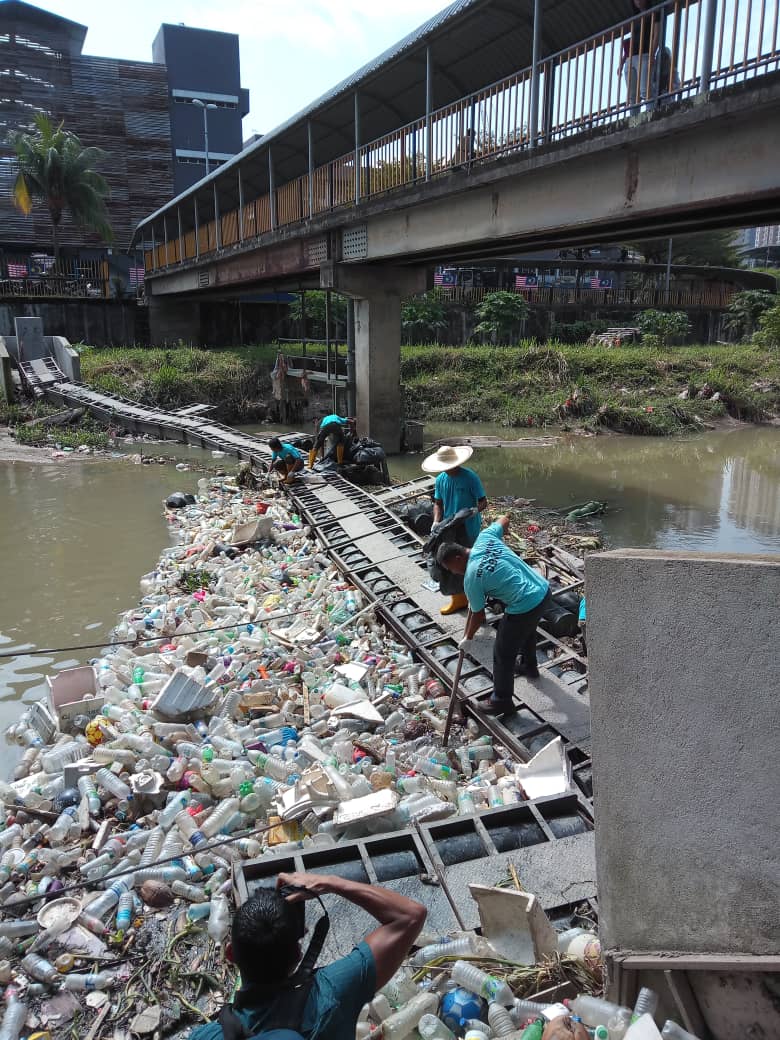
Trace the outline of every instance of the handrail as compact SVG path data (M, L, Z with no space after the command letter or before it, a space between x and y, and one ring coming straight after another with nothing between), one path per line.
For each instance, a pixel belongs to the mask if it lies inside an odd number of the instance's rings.
M466 167L496 159L638 116L716 86L727 86L780 68L777 0L773 17L767 17L766 3L741 0L667 0L541 60L536 81L529 66L358 147L359 177L355 171L356 154L353 150L313 170L311 193L308 173L273 188L274 192L246 201L241 215L237 208L220 215L220 236L214 220L200 223L197 246L194 232L158 245L144 254L146 272L161 270L254 241L266 233L401 188ZM534 88L539 88L539 125L531 127Z

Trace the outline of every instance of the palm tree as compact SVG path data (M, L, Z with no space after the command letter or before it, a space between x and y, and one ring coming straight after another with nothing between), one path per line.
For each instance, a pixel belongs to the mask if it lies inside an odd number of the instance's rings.
M93 167L107 156L100 148L84 146L76 135L64 129L62 123L55 126L46 114L40 113L34 119L35 133L16 132L10 139L15 150L19 169L14 187L14 199L19 209L29 216L35 200L41 202L48 208L52 226L52 241L55 258L59 259L58 229L65 211L83 228L96 232L106 241L114 239L105 204L110 191L107 182Z

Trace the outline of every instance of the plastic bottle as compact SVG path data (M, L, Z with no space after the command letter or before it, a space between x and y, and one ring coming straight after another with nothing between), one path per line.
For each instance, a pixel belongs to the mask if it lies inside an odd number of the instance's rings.
M134 896L132 892L125 892L119 899L117 909L115 922L116 930L121 933L127 932L132 922L134 906Z
M585 1025L592 1027L600 1024L607 1025L610 1019L620 1011L624 1009L620 1006L601 998L585 994L581 994L572 1000L564 1001L570 1012L580 1017ZM631 1015L631 1009L625 1010Z
M417 1028L422 1040L455 1040L455 1036L445 1023L434 1014L426 1013L420 1019Z
M426 992L415 996L381 1023L383 1040L402 1040L414 1031L424 1014L434 1015L438 1006L438 997L432 993Z
M621 1009L607 1021L608 1040L622 1040L626 1033L630 1024L631 1014L627 1009Z
M0 1040L17 1040L22 1031L28 1010L27 1005L19 999L18 992L15 987L8 987L5 994L6 1006L0 1026Z
M41 754L41 766L46 773L51 774L61 773L65 766L82 757L89 746L84 742L73 740L56 746Z
M519 1025L525 1022L530 1018L535 1018L542 1017L550 1005L532 1001L521 998L515 998L510 1012L516 1024Z
M509 1012L505 1007L498 1003L490 1002L488 1006L488 1021L495 1036L500 1037L507 1036L515 1032L515 1024Z
M648 987L642 987L639 991L632 1014L631 1019L632 1023L636 1021L644 1014L654 1015L658 1005L658 996L656 992Z
M175 795L158 814L157 819L158 826L165 831L169 830L179 813L186 808L190 803L190 796L187 792L183 791Z
M95 775L95 779L98 785L106 790L110 795L119 800L125 800L130 801L132 798L132 792L130 787L109 770L105 768L99 768Z
M66 975L62 981L63 988L72 991L82 991L91 992L97 990L105 990L114 984L115 980L115 975L108 973L103 972L89 974L73 973Z
M205 902L201 903L194 903L189 906L186 913L188 921L193 922L201 921L210 917L211 909L211 902Z
M80 829L76 819L79 810L75 806L70 806L62 811L54 824L52 824L48 831L48 839L51 845L58 845L63 843L69 835L72 830Z
M221 943L227 935L229 926L229 912L228 903L226 897L220 894L216 894L211 901L211 907L208 922L208 933L211 939L216 942Z
M475 966L465 961L460 960L455 962L451 974L452 980L458 985L480 995L490 1002L495 1002L507 1007L513 1007L515 999L513 994L507 983L482 971Z
M192 816L185 810L178 812L176 819L176 823L178 831L188 842L194 851L207 843L207 838Z
M464 1040L489 1040L492 1036L492 1030L489 1024L485 1023L478 1019L465 1019L461 1018L459 1024L464 1035Z
M171 885L171 890L174 894L191 902L205 902L207 898L204 890L199 887L180 880L175 880Z
M59 981L60 976L53 964L36 954L28 954L21 960L21 966L25 973L42 982L50 986Z
M609 1034L608 1027L603 1025L596 1026L593 1034L594 1040L609 1040Z
M696 1036L683 1028L671 1020L667 1020L662 1028L661 1033L663 1040L700 1040Z
M594 932L579 928L572 928L558 934L558 951L560 955L576 959L589 966L597 965L601 959L601 948L599 938Z
M6 936L10 939L23 939L29 935L37 935L42 928L35 919L23 921L0 921L0 936Z
M222 831L225 826L229 822L239 809L240 801L236 797L227 799L217 806L201 826L201 830L207 838L212 838Z
M415 953L411 961L412 966L421 967L431 961L443 956L455 957L474 952L471 937L466 936L455 940L448 940L423 947Z
M527 1025L520 1036L520 1040L542 1040L544 1030L547 1024L542 1018Z
M150 866L157 862L164 838L164 834L161 828L157 827L150 834L143 851L139 865L140 868L145 868Z
M78 789L83 798L87 798L88 810L90 815L94 816L100 813L102 806L95 783L91 776L84 775L79 778L77 783Z

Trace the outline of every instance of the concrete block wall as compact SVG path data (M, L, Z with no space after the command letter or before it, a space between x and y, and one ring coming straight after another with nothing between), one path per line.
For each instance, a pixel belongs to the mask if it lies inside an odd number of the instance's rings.
M780 556L734 556L627 550L590 555L586 567L597 869L601 944L610 951L688 951L709 954L777 955L780 951L780 846L780 769L778 755L780 676Z

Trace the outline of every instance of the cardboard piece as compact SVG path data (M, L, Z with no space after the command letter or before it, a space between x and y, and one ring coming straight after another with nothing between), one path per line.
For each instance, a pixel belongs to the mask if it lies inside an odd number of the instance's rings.
M387 814L394 811L399 801L397 793L389 789L384 789L364 796L343 801L339 806L334 816L334 821L339 827L359 820L363 821Z
M500 956L518 964L531 965L557 953L557 934L534 894L510 889L496 888L470 883L469 889L478 906L483 935Z
M52 709L58 720L61 730L68 731L75 717L81 715L90 719L95 717L102 709L105 699L98 685L96 673L93 666L88 665L63 670L52 678L47 675L46 679L49 690L49 697Z

